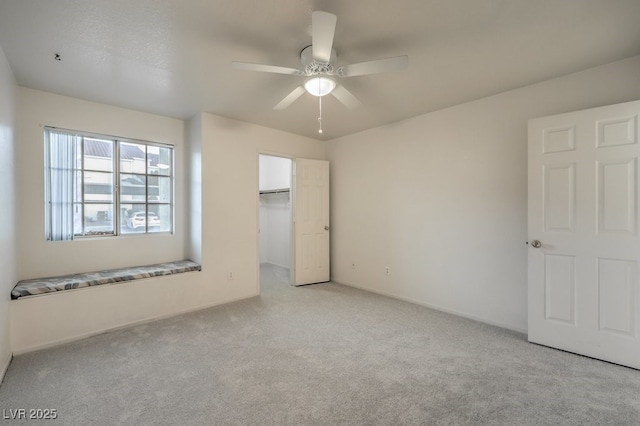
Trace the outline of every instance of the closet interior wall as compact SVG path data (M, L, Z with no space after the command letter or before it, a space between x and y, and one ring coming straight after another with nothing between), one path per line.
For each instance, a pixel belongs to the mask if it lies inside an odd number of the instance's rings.
M290 269L291 263L291 179L292 159L265 155L260 155L259 160L260 182L260 262L272 264Z

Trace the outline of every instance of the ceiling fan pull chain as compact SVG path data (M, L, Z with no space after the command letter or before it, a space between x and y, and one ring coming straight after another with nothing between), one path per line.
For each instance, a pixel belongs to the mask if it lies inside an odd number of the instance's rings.
M321 134L323 133L322 126L322 96L320 96L318 97L319 101L319 116L318 120L319 124L319 128L318 133Z

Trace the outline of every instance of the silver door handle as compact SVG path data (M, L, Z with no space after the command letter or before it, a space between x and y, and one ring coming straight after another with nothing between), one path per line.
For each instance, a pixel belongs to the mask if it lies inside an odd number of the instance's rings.
M325 230L327 231L331 228L329 226L325 226L324 229Z
M540 248L542 245L541 241L537 240L533 240L531 243L531 246L535 248Z

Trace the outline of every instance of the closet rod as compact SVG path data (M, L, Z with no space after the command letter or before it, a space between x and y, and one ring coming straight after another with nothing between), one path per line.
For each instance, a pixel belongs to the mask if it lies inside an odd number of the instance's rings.
M269 194L286 193L290 192L290 189L288 188L281 188L283 189L264 190L260 190L259 192L261 195L264 194Z

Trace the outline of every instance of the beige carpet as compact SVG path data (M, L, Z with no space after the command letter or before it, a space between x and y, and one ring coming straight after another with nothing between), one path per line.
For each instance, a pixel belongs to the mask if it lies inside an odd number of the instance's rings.
M286 270L264 266L262 296L251 299L106 334L47 350L15 357L0 388L0 414L19 408L57 409L58 419L34 424L217 425L377 425L417 424L438 425L640 425L640 371L634 370L527 343L523 335L336 284L322 284L297 288L286 285ZM0 418L2 424L24 424L28 423Z

